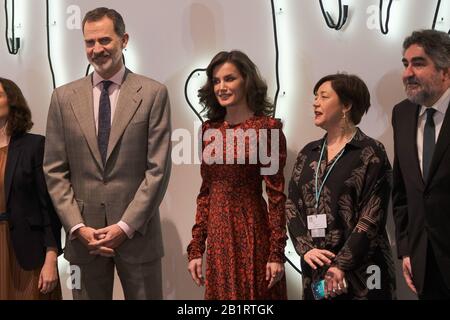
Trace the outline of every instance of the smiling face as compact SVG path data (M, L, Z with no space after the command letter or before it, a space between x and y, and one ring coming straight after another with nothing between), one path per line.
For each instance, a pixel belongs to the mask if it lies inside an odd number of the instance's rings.
M414 44L405 50L404 56L402 60L404 66L403 77L403 81L408 99L414 103L427 106L432 106L442 95L449 86L449 71L441 70L437 70L434 63L421 46Z
M123 65L122 58L122 50L126 47L128 40L128 34L125 34L121 37L115 33L113 21L106 16L97 21L87 21L84 26L84 37L86 54L89 61L99 75L104 79L108 79L115 75L120 70Z
M339 97L332 87L331 81L326 81L319 87L316 93L313 105L314 109L314 124L319 127L327 131L332 128L341 126L340 125L343 117L343 113L348 111L350 109L344 106L340 100Z
M246 99L245 85L245 81L243 77L237 68L234 64L229 62L224 63L214 68L213 73L212 81L214 88L214 92L217 100L222 107L237 107L242 106L246 107L247 104Z

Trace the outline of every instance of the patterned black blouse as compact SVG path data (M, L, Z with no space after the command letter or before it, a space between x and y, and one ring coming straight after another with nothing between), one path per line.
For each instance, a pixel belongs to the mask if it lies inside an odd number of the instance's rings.
M315 174L325 137L306 145L299 153L289 185L289 194L286 204L286 211L290 236L297 252L301 257L313 248L325 249L337 254L331 265L337 267L345 272L345 278L349 287L348 293L337 298L342 299L388 299L395 298L395 271L390 246L385 228L391 189L392 170L383 145L365 134L358 128L355 136L345 147L344 151L326 180L319 199L318 208L315 208ZM312 299L311 283L323 279L328 267L324 267L313 270L302 260L304 299ZM307 215L326 214L327 226L325 237L313 238L307 227ZM327 153L325 148L319 169L318 186L320 186L336 157L327 164Z

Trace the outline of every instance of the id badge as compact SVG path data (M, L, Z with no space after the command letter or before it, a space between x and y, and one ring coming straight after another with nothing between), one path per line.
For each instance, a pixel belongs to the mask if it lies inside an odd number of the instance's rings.
M325 237L325 229L312 229L311 232L311 237L315 238L324 237Z
M327 227L326 214L319 214L317 215L311 215L307 216L307 226L309 230L320 229L326 229Z

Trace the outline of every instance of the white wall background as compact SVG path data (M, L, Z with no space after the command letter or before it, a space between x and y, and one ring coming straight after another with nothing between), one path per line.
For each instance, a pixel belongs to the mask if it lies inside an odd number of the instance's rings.
M241 49L255 61L268 83L271 96L275 94L275 55L270 0L130 0L126 1L50 0L50 28L53 65L58 86L84 76L87 65L80 23L86 11L99 6L111 7L122 13L130 36L129 46L125 54L128 67L133 71L153 78L167 85L171 99L173 129L186 128L194 135L194 123L196 119L184 99L184 82L193 69L206 66L214 54L221 50ZM280 96L276 115L284 120L289 152L285 174L288 181L298 151L308 142L322 136L321 130L314 127L312 113L312 87L324 75L338 71L345 71L359 75L365 80L372 94L372 107L359 126L363 131L384 143L392 161L393 157L392 130L390 124L392 106L404 98L401 80L401 43L413 30L431 27L437 1L409 0L393 0L388 35L382 35L378 25L378 0L343 0L350 8L348 22L339 32L326 26L317 0L275 0L279 37L281 90L286 95ZM21 87L32 108L35 133L44 134L52 84L46 49L46 21L44 0L16 0L15 32L21 39L21 49L17 56L9 55L3 36L0 42L0 76L12 79ZM200 186L199 165L174 165L168 191L161 207L161 216L166 254L163 260L164 298L169 299L202 299L203 291L194 285L187 272L186 250L195 213L195 199ZM448 31L450 27L450 0L443 0L436 29ZM287 265L290 299L300 299L300 277ZM413 299L406 287L397 264L398 297L402 299ZM191 101L196 102L196 91L205 79L201 74L192 78L189 85ZM67 262L60 257L60 270L65 298L72 298L66 287ZM336 0L323 0L325 7L337 21L338 12ZM0 33L4 35L5 19L3 11L0 17ZM289 245L287 253L298 265L298 258ZM123 298L120 286L117 282L115 298ZM387 226L393 236L392 217ZM391 237L394 253L396 245Z

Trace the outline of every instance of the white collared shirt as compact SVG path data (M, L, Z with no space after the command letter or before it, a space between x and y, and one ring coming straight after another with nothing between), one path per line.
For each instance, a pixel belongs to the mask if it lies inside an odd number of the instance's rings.
M122 67L114 76L109 79L103 79L98 73L94 71L93 76L93 93L94 115L95 125L97 134L98 130L98 124L99 106L99 102L103 85L102 81L107 80L114 82L110 86L108 90L110 99L111 111L111 126L113 121L114 115L116 108L121 86L125 72L125 66Z
M450 89L449 87L441 97L431 108L434 108L436 111L433 116L433 118L435 125L435 137L437 142L439 135L450 100ZM426 111L428 108L422 105L421 108L418 119L417 134L417 143L418 157L421 170L423 174L423 142L424 128L426 120Z

